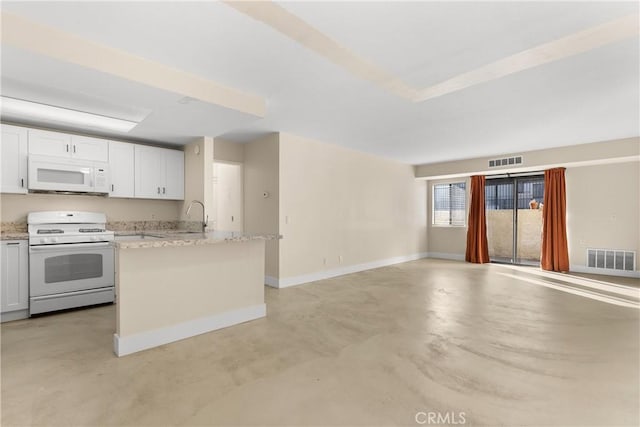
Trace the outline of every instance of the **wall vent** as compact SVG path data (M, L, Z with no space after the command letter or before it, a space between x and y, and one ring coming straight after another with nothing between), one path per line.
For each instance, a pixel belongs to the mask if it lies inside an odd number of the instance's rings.
M499 167L504 166L521 165L523 164L523 160L522 156L514 156L516 157L511 157L499 159L489 160L489 167Z
M629 251L609 249L595 249L589 248L587 251L587 262L588 267L600 269L606 269L628 271L635 271L636 253L635 251Z

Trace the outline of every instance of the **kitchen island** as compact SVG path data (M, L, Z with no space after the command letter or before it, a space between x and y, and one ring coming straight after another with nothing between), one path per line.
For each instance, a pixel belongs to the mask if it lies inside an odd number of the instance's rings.
M264 293L265 240L277 239L281 236L232 232L189 233L164 231L132 236L116 236L116 296L117 326L114 338L114 351L118 357L266 316Z

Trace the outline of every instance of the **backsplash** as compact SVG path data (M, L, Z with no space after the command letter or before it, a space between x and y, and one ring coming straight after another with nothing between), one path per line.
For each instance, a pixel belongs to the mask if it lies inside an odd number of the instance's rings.
M202 224L198 221L163 221L150 220L146 221L108 221L106 226L108 230L115 231L134 231L157 230L178 230L200 231ZM4 233L19 233L27 231L27 222L15 221L17 222L0 222L0 230Z
M149 220L147 221L107 221L107 229L114 231L135 231L158 230L176 230L174 229L199 231L202 223L195 221L163 221Z
M27 230L27 223L18 221L19 222L1 222L0 225L0 230L4 233L19 233L26 232Z

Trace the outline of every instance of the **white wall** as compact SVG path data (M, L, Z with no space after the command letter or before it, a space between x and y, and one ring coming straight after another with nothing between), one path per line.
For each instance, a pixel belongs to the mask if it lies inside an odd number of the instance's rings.
M280 243L279 278L284 282L315 274L319 277L328 272L365 264L406 257L415 257L425 253L427 249L426 241L427 207L425 182L414 180L414 167L340 147L288 134L280 133L280 204L279 229L284 238Z

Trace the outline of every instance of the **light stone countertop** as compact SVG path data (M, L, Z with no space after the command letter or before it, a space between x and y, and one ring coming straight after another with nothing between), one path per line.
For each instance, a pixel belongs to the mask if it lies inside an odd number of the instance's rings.
M7 240L28 240L28 233L26 232L5 232L3 231L0 235L0 240L4 241Z
M191 231L169 230L148 230L140 233L133 233L129 231L116 232L115 246L120 249L131 249L203 245L234 242L244 242L254 240L275 240L283 238L279 235L221 231L212 231L204 233Z

